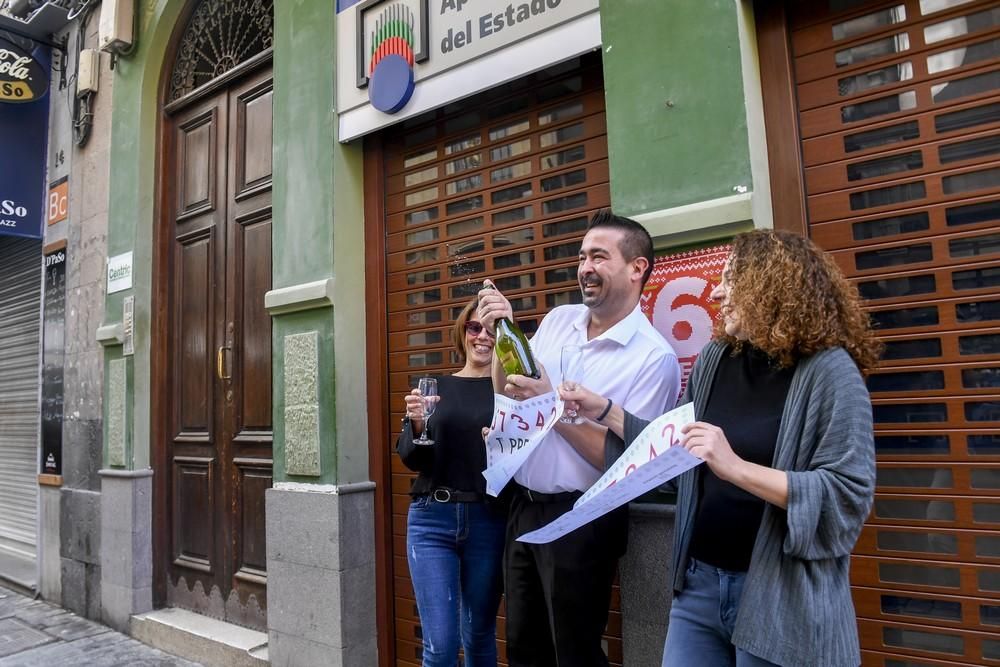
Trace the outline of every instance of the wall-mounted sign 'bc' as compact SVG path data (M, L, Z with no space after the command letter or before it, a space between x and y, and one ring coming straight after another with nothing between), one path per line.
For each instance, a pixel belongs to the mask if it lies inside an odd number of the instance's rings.
M47 69L40 64L32 55L6 40L0 38L0 102L15 103L24 103L31 102L45 95L48 90L48 83Z
M411 98L414 90L414 64L426 61L428 57L428 0L399 0L388 2L381 0L369 0L358 6L359 15L357 40L358 50L357 58L358 68L357 84L360 89L367 86L370 103L382 113L393 114L401 110Z

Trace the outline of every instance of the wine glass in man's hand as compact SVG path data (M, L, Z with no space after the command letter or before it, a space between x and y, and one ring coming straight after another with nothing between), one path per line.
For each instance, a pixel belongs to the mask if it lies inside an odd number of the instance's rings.
M583 351L580 345L566 345L562 347L560 361L563 387L570 391L574 390L583 379ZM576 410L566 410L564 416L560 417L560 422L570 424L582 424L585 420L577 415Z

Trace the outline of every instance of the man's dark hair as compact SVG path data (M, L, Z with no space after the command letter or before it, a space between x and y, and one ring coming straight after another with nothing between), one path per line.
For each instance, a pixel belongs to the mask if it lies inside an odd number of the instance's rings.
M597 228L617 229L623 232L623 237L619 244L619 249L626 261L631 261L638 257L646 257L648 265L642 279L642 286L645 285L653 269L653 246L651 237L647 230L639 223L631 219L613 214L610 209L603 209L596 212L588 223L587 231Z

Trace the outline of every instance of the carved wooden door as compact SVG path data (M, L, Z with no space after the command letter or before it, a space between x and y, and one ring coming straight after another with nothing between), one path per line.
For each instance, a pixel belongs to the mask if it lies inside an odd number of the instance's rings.
M262 301L271 284L272 77L269 68L240 80L229 88L184 107L172 118L170 202L173 228L170 256L170 326L168 351L169 421L167 453L169 546L165 549L168 603L251 627L266 628L266 581L264 495L272 476L271 361L271 323Z

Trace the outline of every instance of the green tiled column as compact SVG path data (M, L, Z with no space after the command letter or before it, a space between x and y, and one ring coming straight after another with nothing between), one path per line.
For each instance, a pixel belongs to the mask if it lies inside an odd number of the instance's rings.
M273 321L274 393L274 487L266 493L269 657L273 665L326 664L377 664L374 604L374 484L369 480L365 354L365 289L362 154L360 142L347 146L337 143L334 104L335 51L335 3L331 0L275 1L274 92L273 288L265 300Z

